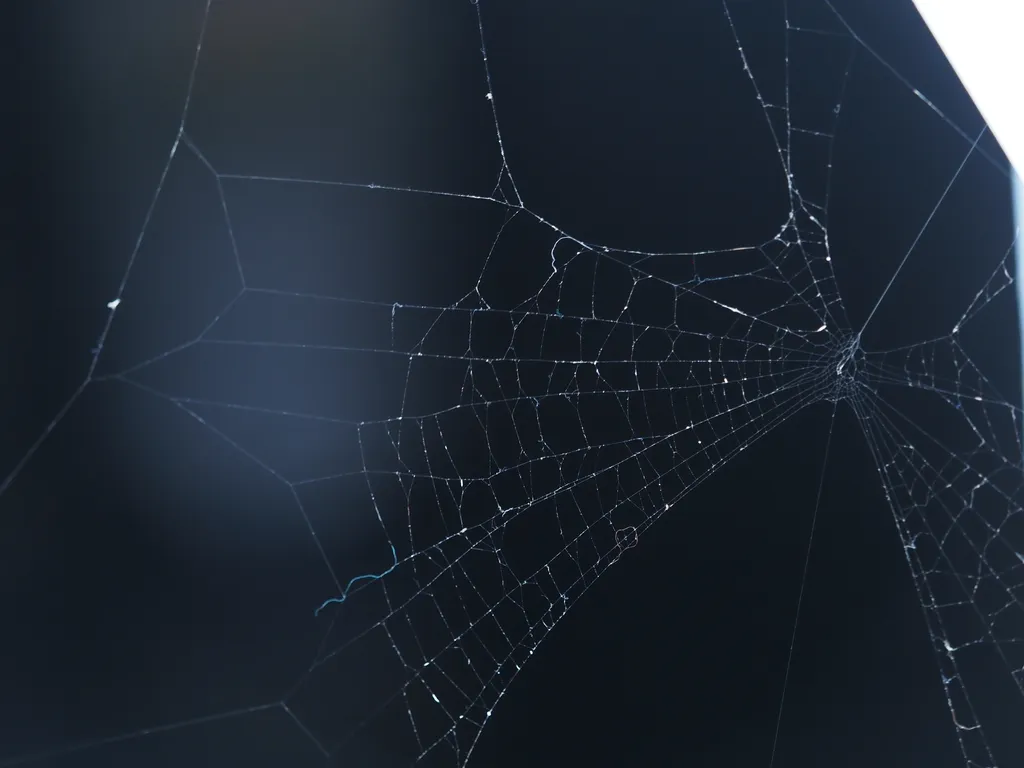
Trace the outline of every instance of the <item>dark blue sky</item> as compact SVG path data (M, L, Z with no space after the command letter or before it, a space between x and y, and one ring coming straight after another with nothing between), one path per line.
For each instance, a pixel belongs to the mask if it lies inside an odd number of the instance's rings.
M686 0L679 3L218 1L103 3L33 2L11 24L7 261L3 290L4 412L0 435L0 573L6 627L0 637L0 766L406 766L437 737L422 766L477 766L769 766L893 766L964 766L946 691L966 724L964 689L985 731L960 731L967 755L1005 767L1024 762L1022 693L1007 668L1022 668L1021 570L999 558L1023 548L1016 304L997 276L1012 240L1006 162L983 124L909 2L835 2L849 29L819 0L789 0L789 35L782 0ZM982 560L971 544L999 529L984 562L999 572L961 606L947 604L957 585L927 565L934 555L965 580ZM868 320L853 382L859 397L834 403L839 344ZM957 652L959 677L943 688L941 639L975 638L980 615L996 642ZM916 538L916 582L903 545L954 515L953 533L932 549ZM922 612L921 585L946 607ZM799 198L789 190L781 158L789 157ZM955 343L949 332L974 307Z

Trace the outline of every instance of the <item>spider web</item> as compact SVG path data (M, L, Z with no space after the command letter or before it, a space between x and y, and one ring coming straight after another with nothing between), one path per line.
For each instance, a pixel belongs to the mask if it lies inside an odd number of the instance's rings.
M7 760L6 766L142 743L168 731L284 717L318 753L346 764L465 765L498 703L535 650L575 602L693 490L794 414L823 401L853 410L868 444L914 580L966 766L999 766L978 707L988 682L968 683L973 656L988 651L1001 675L1024 696L1024 532L1022 528L1020 412L972 360L970 330L996 302L1013 302L1012 242L1001 253L979 254L994 267L946 334L917 343L879 350L862 344L873 318L852 324L836 281L828 227L832 160L847 81L858 56L886 63L828 2L806 19L783 2L781 60L756 65L750 53L757 26L743 23L747 7L720 7L735 61L766 125L784 180L785 215L767 240L693 252L659 253L592 243L533 210L506 157L500 82L491 77L488 4L466 4L479 45L480 98L488 104L494 151L494 187L473 192L224 171L192 132L191 103L205 76L204 57L219 4L206 3L180 120L155 192L81 385L0 486L2 495L86 391L102 384L137 390L166 403L269 475L283 489L323 575L321 593L308 596L321 641L313 659L280 698ZM311 194L370 216L412 204L428 215L471 220L485 233L470 288L448 302L368 300L293 288L249 264L243 234L232 211L268 187L308 205ZM196 163L217 193L208 201L223 237L213 270L229 269L236 288L211 311L195 335L134 359L119 331L149 296L132 280L177 166ZM215 382L222 367L249 366L266 377L301 356L329 358L372 379L376 393L353 414L331 408L303 413ZM963 162L936 197L922 234L968 162L988 154L894 70L909 94L965 138ZM353 508L328 520L316 511L323 488L342 487ZM807 93L791 76L797 64L824 68L828 94ZM271 445L298 440L318 445L315 459L293 462ZM358 703L333 698L358 680ZM338 545L358 529L358 551ZM371 660L377 665L372 680L357 675Z

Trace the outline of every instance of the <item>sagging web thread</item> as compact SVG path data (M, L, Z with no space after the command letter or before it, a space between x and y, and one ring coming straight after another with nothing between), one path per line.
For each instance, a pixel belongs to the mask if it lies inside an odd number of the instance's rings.
M962 329L998 297L1012 298L1009 249L948 335L893 350L865 350L846 316L832 267L827 226L832 149L849 66L836 84L837 100L819 125L794 123L788 45L800 36L822 37L883 61L832 8L839 31L799 27L786 13L786 80L780 93L768 94L750 66L728 2L722 6L742 66L763 111L788 183L789 216L768 242L714 251L662 254L605 247L578 239L530 209L520 196L505 155L485 43L483 10L473 3L501 171L490 194L471 195L391 186L218 172L187 134L189 105L213 0L206 6L179 128L84 382L0 487L3 493L86 388L103 381L131 385L167 400L285 484L318 547L320 542L302 501L306 488L347 475L363 477L384 541L378 571L351 575L319 550L336 592L311 606L330 624L319 652L301 679L278 700L60 749L61 754L269 710L280 710L327 757L355 759L386 723L389 743L411 762L464 766L502 695L544 638L590 586L687 494L790 416L823 399L852 406L868 442L917 587L966 765L998 765L961 675L961 655L978 646L991 646L1024 695L1024 558L1009 534L1021 518L1020 410L997 391L960 344ZM448 307L357 301L249 285L235 239L224 189L228 184L325 184L380 195L428 195L495 206L506 214L475 287ZM194 340L116 373L96 374L107 336L128 291L134 263L172 162L187 151L200 160L215 180L238 274L239 292ZM404 389L410 396L435 364L462 373L448 407L423 413L406 406L389 418L356 422L174 395L139 380L142 371L197 345L216 348L244 346L369 353L404 360ZM358 444L363 462L326 477L289 477L217 427L210 408L324 423ZM234 338L222 332L224 321L248 302L334 303L390 335L390 345L331 346ZM369 646L388 649L394 663L357 714L337 718L332 732L309 725L303 692ZM502 238L524 219L549 231L550 266L530 300L507 307L490 275ZM930 393L974 436L971 451L952 450L904 412L892 393L908 389ZM800 153L826 170L826 184L806 196L795 169ZM445 533L424 542L420 520ZM509 543L520 529L530 531L528 547ZM394 526L394 503L405 506L404 526ZM600 297L610 284L619 287L615 303ZM394 722L402 721L407 742L394 739ZM31 762L45 755L27 755L3 764Z

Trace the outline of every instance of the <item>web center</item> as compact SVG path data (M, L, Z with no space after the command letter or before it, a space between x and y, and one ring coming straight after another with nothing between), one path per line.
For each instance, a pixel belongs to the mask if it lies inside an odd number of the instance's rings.
M833 381L829 389L828 399L836 401L850 397L855 393L862 371L863 353L860 347L860 334L851 333L835 338L833 352L828 358L826 370L826 376Z

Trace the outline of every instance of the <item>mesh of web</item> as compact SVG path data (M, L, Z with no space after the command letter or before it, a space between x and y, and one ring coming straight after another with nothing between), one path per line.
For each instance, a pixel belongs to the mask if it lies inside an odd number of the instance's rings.
M387 547L377 572L350 574L319 552L336 590L310 605L327 622L322 646L303 676L277 700L60 749L62 753L269 710L280 710L327 757L342 756L381 713L398 706L406 715L413 763L431 757L462 766L511 681L569 607L665 513L749 446L803 408L823 400L848 403L860 421L900 535L924 613L964 759L969 766L998 765L961 675L960 657L979 645L993 648L1018 689L1024 694L1024 558L1010 535L1020 519L1021 450L1018 408L997 391L960 343L962 329L998 298L1012 300L1009 248L947 335L891 350L863 350L845 312L833 272L827 228L832 150L849 66L837 83L830 124L802 125L792 121L788 47L784 87L777 95L763 92L727 4L722 7L744 71L766 119L787 183L789 214L774 237L763 243L690 253L653 253L586 243L537 213L520 196L505 154L487 56L483 12L474 4L500 169L492 192L476 195L384 185L219 172L187 134L189 101L200 65L207 4L179 128L149 210L152 215L174 157L189 151L204 164L216 183L238 273L239 292L195 339L113 374L96 371L151 218L146 217L82 385L0 487L2 493L87 387L102 381L131 385L171 403L286 485L314 541L320 543L302 500L303 489L344 475L363 475ZM459 301L445 306L366 302L248 285L235 241L222 182L324 184L382 194L417 195L488 204L506 213L475 287ZM425 360L462 365L464 381L449 408L357 421L174 395L139 380L136 374L197 345L293 348L397 356L407 361L404 391L415 391ZM201 414L211 407L317 421L351 432L359 445L382 441L391 446L390 463L343 467L329 476L295 477L273 467ZM333 347L232 338L217 331L240 303L256 295L357 306L389 330L391 346ZM309 682L366 642L386 645L402 668L401 681L383 684L361 717L340 734L314 733L297 703ZM550 269L529 301L507 307L485 280L496 248L512 221L526 217L550 230ZM904 412L889 392L908 389L928 391L974 436L971 450L951 449ZM558 536L536 538L530 568L503 547L505 531L541 516L554 517ZM836 13L840 31L803 28L786 18L786 39L812 35L876 55ZM598 281L614 278L630 289L614 312L569 287ZM802 151L827 172L818 196L802 194L794 157ZM470 470L453 434L468 441L463 417L480 428L472 448L487 456L486 470ZM407 501L404 530L386 524L394 514L377 506L386 485ZM592 408L620 421L620 439L590 439ZM425 544L415 522L432 514L446 533ZM692 327L687 308L698 304L710 315L709 327ZM649 410L667 399L675 421L653 420ZM488 435L514 435L514 457ZM668 276L658 266L665 256L686 267ZM454 324L465 330L459 347L441 330ZM574 337L579 354L554 356ZM424 484L433 496L429 510L420 508ZM420 625L443 626L443 637L423 632ZM573 439L560 427L568 421L578 425ZM29 754L9 764L43 758Z

